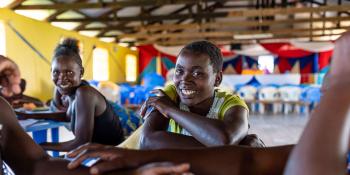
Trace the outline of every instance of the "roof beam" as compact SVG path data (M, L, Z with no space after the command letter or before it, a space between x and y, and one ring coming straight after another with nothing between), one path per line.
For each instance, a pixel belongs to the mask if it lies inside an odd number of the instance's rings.
M122 29L118 29L123 31L127 30L129 31L133 29L131 28L129 28L125 26L126 24L127 26L128 22L123 22L119 24L114 27L120 28L124 28ZM106 27L103 29L102 28L100 32L97 36L97 37L101 37L102 36L109 31L108 28L108 26ZM163 6L155 6L149 9L144 11L144 13L148 14L149 13L150 13L155 10L160 8Z
M298 13L317 13L327 11L346 11L350 10L350 5L326 5L328 6L308 7L300 7L280 8L268 8L252 10L238 10L229 12L228 16L231 17L247 17L266 16L272 16L278 14L282 15L286 15Z
M117 17L111 18L107 17L101 18L85 18L81 19L81 18L61 19L56 19L52 21L54 22L93 22L97 21L101 22L116 21L128 21L126 22L133 21L152 21L169 20L178 19L195 18L199 18L218 17L225 17L229 14L226 12L209 13L205 12L206 13L196 14L184 14L164 15L160 15L154 16L150 15L144 16L121 17Z
M304 34L285 34L287 35L282 35L274 36L273 38L257 39L241 40L237 40L230 38L224 37L226 38L208 38L207 40L212 42L216 44L232 44L236 43L243 44L252 44L258 42L264 42L279 39L289 39L302 38L313 39L313 41L318 41L314 39L318 37L331 36L338 36L342 34L316 34L312 35ZM184 45L194 41L193 39L170 39L172 40L162 41L142 41L134 43L137 45L154 44L155 44L167 46Z
M268 8L264 9L242 10L237 10L229 12L216 12L212 13L206 12L195 14L180 14L168 15L146 16L119 17L111 18L107 17L101 18L87 18L81 19L77 18L67 19L56 19L52 21L59 22L89 22L98 21L102 22L109 21L143 21L166 20L178 19L195 18L201 18L234 17L254 17L269 16L279 14L285 15L299 13L307 13L305 12L314 13L328 11L350 11L350 5L340 5L342 6L335 5L330 6L308 7L296 8L298 7L284 8Z
M310 21L310 18L300 19L290 19L284 20L268 21L270 20L264 21L248 21L226 22L213 22L201 24L170 24L156 25L152 25L140 27L135 27L136 29L135 30L149 31L162 30L171 30L188 29L192 29L199 28L203 29L210 28L214 29L226 27L249 27L270 26L276 25L295 24L299 23L320 22L332 22L345 21L349 21L350 17L328 17L326 18L312 18Z
M120 10L120 8L113 8L109 11L105 12L105 13L100 15L99 17L101 18L102 17L107 17L112 14L115 13L117 13L118 10ZM75 28L76 31L83 30L85 30L87 25L91 23L92 22L99 22L97 21L93 21L87 22L89 21L85 22L84 22Z
M30 5L20 6L16 9L27 9L25 10L34 9L42 9L40 10L46 9L67 10L87 9L94 8L119 8L137 6L158 5L162 5L183 4L191 4L196 3L202 1L196 0L128 0L130 1L110 2L100 2L100 1L96 3L66 3L47 5ZM206 2L216 2L225 1L227 0L206 0Z
M327 22L350 21L350 17L338 17L316 18L312 18L312 21L308 18L302 19L292 19L272 21L248 21L226 22L212 22L200 24L196 23L186 24L159 24L143 26L130 27L120 26L111 26L106 28L102 27L97 27L85 29L83 30L100 30L104 29L111 30L132 30L144 32L150 32L162 30L174 30L197 29L218 29L226 27L250 27L269 26L273 26L289 24L296 24L314 22Z
M350 26L341 26L343 27L321 28L305 28L291 29L287 28L283 29L273 29L265 31L257 30L251 30L229 31L220 31L206 32L202 32L170 33L164 33L166 34L161 33L156 35L149 36L151 35L143 33L135 34L125 34L117 36L113 35L107 37L118 37L119 39L126 38L135 38L140 39L155 40L166 38L195 38L216 37L233 37L233 35L244 35L265 34L269 33L267 34L277 35L295 33L322 31L331 30L342 29L347 30Z
M15 1L8 5L7 8L14 9L15 9L21 5L25 0L15 0Z
M57 11L45 19L47 21L53 21L51 20L56 19L56 17L66 12L68 10L57 10ZM75 0L74 4L75 3L81 2L85 2L88 0ZM55 0L52 2L59 3L57 2L56 2Z

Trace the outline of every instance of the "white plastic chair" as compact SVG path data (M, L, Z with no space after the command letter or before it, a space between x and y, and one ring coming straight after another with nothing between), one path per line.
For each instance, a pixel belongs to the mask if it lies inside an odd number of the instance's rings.
M109 81L103 81L99 83L97 87L98 91L105 96L107 100L120 104L121 100L120 91L120 87L114 83Z
M279 89L273 86L264 86L266 87L261 87L258 92L258 98L260 102L259 105L259 111L261 114L265 113L265 103L266 105L271 104L272 106L273 115L274 114L276 114L281 111L282 105L281 107L280 99L280 95L278 90Z
M248 105L251 111L254 112L256 111L255 106L256 102L255 104L256 99L257 89L256 87L249 85L245 85L247 86L243 86L238 89L237 93L241 98L245 100L245 101Z
M300 105L297 104L301 101L300 98L302 91L303 90L299 87L295 86L283 86L278 89L280 94L281 99L284 106L284 114L287 114L292 111L294 107L294 112L300 113Z

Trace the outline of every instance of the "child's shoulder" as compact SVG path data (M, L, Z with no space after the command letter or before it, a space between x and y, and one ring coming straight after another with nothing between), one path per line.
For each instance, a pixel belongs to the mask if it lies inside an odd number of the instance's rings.
M216 89L217 96L220 98L230 99L243 100L239 97L241 96L239 96L233 92L225 90L219 89L220 88Z

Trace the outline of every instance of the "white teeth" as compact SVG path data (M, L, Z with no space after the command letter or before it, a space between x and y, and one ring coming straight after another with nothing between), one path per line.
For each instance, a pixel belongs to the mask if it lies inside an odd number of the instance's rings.
M182 90L182 93L186 95L191 95L195 93L197 91L187 90Z
M61 88L65 88L69 87L69 85L60 85Z

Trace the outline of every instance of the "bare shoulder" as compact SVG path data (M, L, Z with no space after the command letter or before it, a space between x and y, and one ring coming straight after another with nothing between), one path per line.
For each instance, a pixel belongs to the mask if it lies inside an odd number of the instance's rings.
M224 116L224 121L230 121L243 120L247 120L249 114L248 110L245 107L238 105L230 107L225 113Z
M76 91L76 96L78 100L80 98L92 100L94 99L97 99L99 96L99 92L94 88L90 86L83 86L79 87Z

